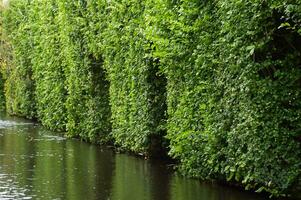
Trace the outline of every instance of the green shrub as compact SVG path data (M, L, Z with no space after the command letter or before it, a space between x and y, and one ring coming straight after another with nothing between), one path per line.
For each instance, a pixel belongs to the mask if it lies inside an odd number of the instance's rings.
M291 3L280 1L265 2L259 1L246 2L229 0L225 1L204 2L183 0L184 1L156 1L162 6L158 6L154 12L158 15L149 21L159 30L155 34L149 31L151 37L156 41L157 53L163 64L168 81L168 135L171 145L170 155L181 160L180 169L185 173L195 177L233 180L240 182L249 188L268 191L274 195L286 194L293 188L295 188L301 173L301 153L300 142L297 141L300 136L300 118L301 106L300 102L301 56L300 16L297 11L300 10L300 2Z
M31 58L32 54L31 22L29 17L30 11L28 8L30 3L17 0L11 0L9 9L5 9L2 14L3 18L3 28L8 40L12 47L12 52L10 56L12 57L11 62L1 71L4 71L6 80L5 87L6 105L6 109L9 114L24 116L24 117L31 118L35 117L34 85L34 81L32 79L32 71Z
M8 112L12 114L29 117L34 115L35 106L37 110L37 118L47 127L53 130L67 130L70 136L79 136L83 139L95 142L107 141L111 126L110 121L110 109L108 95L108 84L105 78L105 72L102 67L102 59L95 57L87 51L87 43L84 36L88 30L85 26L84 8L80 1L58 1L54 0L48 1L44 0L31 2L17 1L11 1L9 9L4 12L4 28L10 36L8 39L12 44L14 56L12 60L13 64L9 66L4 70L7 78L6 85L6 96Z
M10 60L9 58L11 49L6 37L5 32L5 31L3 28L3 14L4 8L0 5L0 47L0 111L4 111L5 109L5 93L4 91L5 77L3 76L5 71L6 67Z
M66 128L66 108L65 104L67 96L67 91L65 85L65 68L64 57L62 51L62 47L60 35L59 33L65 31L59 25L60 19L58 13L58 6L54 0L46 1L34 1L28 9L30 9L33 20L32 22L33 40L34 47L33 51L32 62L34 78L36 85L35 94L36 98L38 119L42 122L43 125L50 129L55 130L64 131Z
M91 31L87 25L90 19L86 18L87 12L87 4L82 1L71 1L65 0L63 1L59 1L59 7L61 22L61 27L63 27L62 36L62 49L64 53L64 59L66 78L66 86L68 91L68 95L66 103L67 111L67 131L70 136L80 136L82 139L94 142L108 142L111 128L110 115L111 115L109 103L109 85L107 80L106 82L106 73L103 67L103 61L102 57L96 57L88 50L88 40L86 35L89 35Z
M301 2L285 0L258 1L224 0L209 1L189 0L158 0L136 1L132 0L88 1L49 0L29 1L13 0L9 9L1 13L7 38L3 37L8 49L12 48L12 53L5 55L1 52L1 64L5 88L6 106L9 113L33 118L37 108L37 116L47 128L59 130L67 129L68 135L95 142L107 142L113 139L118 147L138 153L160 154L154 150L165 148L169 139L170 155L180 161L179 168L184 174L205 179L227 180L233 182L239 182L248 189L268 192L276 196L291 194L295 191L300 191L301 183L301 150L300 146L301 92Z
M107 24L103 34L103 47L104 51L105 65L110 83L110 101L112 108L112 122L113 127L112 134L118 146L136 152L149 153L154 146L161 148L162 135L164 135L165 103L165 79L159 72L158 67L159 63L152 57L152 42L146 39L145 34L144 12L145 8L144 2L117 0L109 1L109 12L107 15Z

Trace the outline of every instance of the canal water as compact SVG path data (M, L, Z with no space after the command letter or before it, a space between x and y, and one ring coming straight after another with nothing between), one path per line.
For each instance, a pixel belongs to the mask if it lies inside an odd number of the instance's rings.
M167 165L159 161L146 160L124 154L118 154L111 150L76 140L62 138L60 134L48 131L42 127L31 122L17 118L7 117L2 114L0 118L0 199L39 199L43 200L50 199L91 200L207 200L261 200L269 198L250 192L246 192L236 188L213 184L203 183L197 180L184 178L174 174Z

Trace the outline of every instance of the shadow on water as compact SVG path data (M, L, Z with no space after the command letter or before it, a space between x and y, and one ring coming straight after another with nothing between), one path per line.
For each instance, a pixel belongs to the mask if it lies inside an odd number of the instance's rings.
M167 168L166 164L159 161L145 160L135 157L122 154L117 154L112 151L105 148L85 143L77 140L69 139L67 140L55 133L49 131L28 121L15 118L9 118L2 115L0 119L0 199L71 199L78 200L87 199L92 200L96 199L105 200L205 200L262 200L267 198L263 196L252 193L241 191L239 189L212 184L206 184L196 180L183 178L175 175Z

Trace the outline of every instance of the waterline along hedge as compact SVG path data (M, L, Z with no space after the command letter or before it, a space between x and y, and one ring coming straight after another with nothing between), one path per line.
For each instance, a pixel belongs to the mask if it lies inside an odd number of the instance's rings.
M35 0L29 1L11 0L10 7L1 11L1 69L6 107L8 113L37 119L50 129L64 131L70 136L97 143L113 143L120 148L137 153L156 156L168 150L169 155L179 161L179 170L185 175L204 179L225 180L243 185L248 189L267 192L274 196L296 195L301 193L301 22L301 0L280 0L262 1L220 0L210 1L188 0L147 0L143 1L127 0Z

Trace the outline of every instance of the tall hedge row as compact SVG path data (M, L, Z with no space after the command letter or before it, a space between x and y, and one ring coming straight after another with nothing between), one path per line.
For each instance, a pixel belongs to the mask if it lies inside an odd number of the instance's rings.
M97 57L89 50L88 45L89 41L88 37L89 31L88 27L89 20L87 17L87 3L83 1L69 1L67 0L58 2L61 19L63 41L64 61L67 67L65 68L66 78L66 85L68 92L66 104L67 112L67 132L72 136L80 136L81 138L95 142L107 142L110 138L109 134L111 127L110 117L111 113L109 103L109 85L106 79L106 72L103 67L103 60L101 56Z
M8 57L10 54L10 46L7 40L4 36L3 21L2 17L1 19L0 17L0 72L1 70L0 75L0 111L4 111L5 109L5 96L4 91L5 77L3 76L4 68L8 63ZM1 10L4 8L0 7Z
M145 27L144 20L145 3L141 1L115 0L117 1L110 1L107 5L108 12L106 18L108 22L103 33L103 49L105 61L105 67L108 73L108 78L110 82L110 99L112 111L112 134L117 145L135 152L147 152L162 148L162 137L165 132L165 79L159 71L159 63L152 55L152 42L147 39L144 31Z
M0 11L1 15L0 20L0 109L2 112L6 110L6 99L5 88L6 80L8 76L10 69L10 68L12 61L12 46L10 42L6 33L7 29L7 24L5 24L5 20L3 14L5 8L4 6L0 4Z
M301 98L301 30L300 1L246 1L222 0L213 2L185 0L181 1L161 1L165 6L155 8L156 17L150 20L160 31L152 34L158 48L158 54L161 58L168 81L168 137L170 141L170 154L181 161L180 168L183 172L195 177L221 179L226 179L230 181L240 182L248 188L269 192L276 195L280 195L300 185L301 165L300 130Z
M144 1L124 0L97 1L87 0L38 0L32 1L12 0L9 9L2 15L6 32L12 48L11 64L1 64L5 83L6 102L9 113L38 118L46 127L57 130L67 130L69 136L77 137L94 142L105 142L112 141L121 148L138 153L157 154L168 145L170 156L179 160L179 170L187 175L204 179L215 179L241 183L248 189L268 192L276 196L300 192L301 182L301 149L300 145L301 115L301 4L300 0L282 0L260 1L222 0L210 1L188 0L148 0Z
M110 115L110 109L108 95L108 83L105 78L106 74L102 67L102 60L95 57L87 50L87 41L85 38L85 10L82 6L80 1L38 1L24 2L16 0L10 2L10 8L4 12L4 25L7 35L12 38L13 54L19 51L26 50L28 54L20 53L20 59L25 59L28 61L22 70L17 69L18 65L14 63L7 67L4 71L8 74L5 88L9 113L29 117L34 117L41 121L43 125L53 130L57 130L62 131L67 130L69 136L80 137L85 140L96 142L108 142L109 134L111 128ZM25 106L29 107L36 104L37 113L30 115L16 112ZM23 80L26 75L25 67L30 70L30 80L27 81L28 89L23 86L21 81L13 82L18 79ZM31 45L23 45L17 44L17 40L23 40L22 43L26 42ZM19 32L23 26L27 28L26 33ZM30 92L30 95L17 92L24 88L24 92ZM19 21L16 20L17 14L21 15ZM17 33L21 36L25 38L17 38ZM24 13L20 13L21 8ZM17 58L12 60L16 62Z
M23 116L30 118L34 118L36 112L34 98L34 90L35 86L32 80L33 76L31 61L32 52L31 50L33 45L32 40L32 30L30 27L30 13L28 8L30 3L28 2L17 1L11 5L11 12L4 12L2 23L3 23L3 28L8 34L6 36L8 40L14 51L8 56L7 60L10 60L10 65L5 65L5 69L1 70L4 72L4 76L6 80L5 87L6 105L6 109L8 113L15 115Z
M31 61L33 70L34 80L36 86L35 91L35 98L37 110L37 118L41 121L43 125L50 129L62 131L65 130L66 124L66 109L65 104L67 91L65 85L65 69L64 56L62 52L62 47L60 33L63 32L58 24L61 20L58 15L58 7L55 0L51 0L47 1L34 1L26 8L30 10L33 20L29 24L34 32L32 41L34 46L31 50L33 55Z

